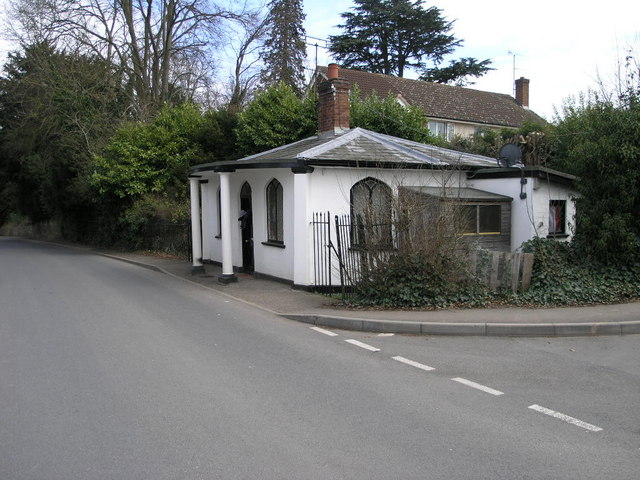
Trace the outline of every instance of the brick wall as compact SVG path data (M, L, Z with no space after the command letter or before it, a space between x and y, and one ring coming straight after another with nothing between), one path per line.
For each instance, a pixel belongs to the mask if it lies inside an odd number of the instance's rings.
M342 133L350 128L350 106L349 101L350 83L344 79L336 78L321 83L318 87L318 130L319 134L327 133L336 134Z

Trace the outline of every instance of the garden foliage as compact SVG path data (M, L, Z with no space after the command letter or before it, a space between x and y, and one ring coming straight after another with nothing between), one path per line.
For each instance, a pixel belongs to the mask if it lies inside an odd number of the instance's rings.
M309 96L302 100L297 95L293 88L283 83L278 83L269 87L258 95L253 100L238 117L238 124L236 130L236 139L239 151L243 155L249 155L287 144L314 135L317 130L317 117L315 96Z
M577 212L576 246L586 255L597 262L622 265L640 261L640 99L636 96L630 96L625 105L617 106L607 102L591 101L565 106L564 117L557 126L557 158L553 166L578 176L576 185L579 195L576 202Z

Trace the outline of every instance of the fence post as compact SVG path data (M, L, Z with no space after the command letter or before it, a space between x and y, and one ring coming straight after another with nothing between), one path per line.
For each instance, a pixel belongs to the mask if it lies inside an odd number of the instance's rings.
M344 297L345 291L345 287L343 267L342 245L340 232L339 227L340 229L339 222L339 216L337 215L335 216L337 247L338 245L337 253L340 273L341 289Z
M529 289L531 282L533 268L534 258L534 254L530 253L525 253L524 256L521 291L525 291Z
M492 252L492 263L490 277L490 287L494 288L498 287L500 283L499 280L499 269L501 253L497 252Z
M478 253L474 251L470 253L469 258L469 270L475 277L477 274L477 269Z
M522 254L518 253L512 253L511 256L511 289L515 294L518 290L518 286L520 282L520 266L522 258Z

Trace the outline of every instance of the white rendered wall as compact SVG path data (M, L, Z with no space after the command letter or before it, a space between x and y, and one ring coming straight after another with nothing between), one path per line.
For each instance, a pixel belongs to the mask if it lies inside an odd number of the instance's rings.
M566 202L565 227L565 231L568 236L562 240L569 241L571 240L575 231L575 202L573 199L578 193L566 187L537 178L533 179L533 183L532 187L534 198L536 225L539 236L546 237L549 231L549 202L552 200L562 200Z
M233 261L233 265L239 268L242 264L241 231L238 219L240 211L240 190L244 182L248 181L252 190L252 213L254 244L254 266L256 272L292 281L302 285L309 285L314 283L313 260L313 240L311 220L314 213L331 212L332 238L335 243L335 230L332 216L350 214L350 190L353 185L364 178L373 177L389 185L395 196L400 186L458 186L474 188L512 197L512 215L511 250L517 250L523 242L537 236L546 237L548 233L548 210L549 200L567 200L567 220L573 224L574 205L570 198L573 192L565 187L529 178L524 188L528 198L520 199L521 186L520 178L467 180L465 173L460 171L375 169L353 168L317 168L310 174L293 174L290 169L257 169L236 171L230 174ZM202 176L210 181L203 185L203 204L205 249L202 257L218 262L222 260L217 218L219 178L217 174L209 172ZM283 186L283 223L284 249L262 244L267 241L266 202L266 186L275 177ZM298 180L297 187L295 176L305 176L304 181ZM299 193L304 198L296 199L296 187ZM299 201L297 208L293 203ZM569 226L568 233L573 233Z
M466 176L463 171L445 172L438 170L409 170L387 169L342 168L316 168L310 178L308 208L311 215L315 213L331 213L330 230L331 240L335 248L338 248L334 216L350 215L350 191L354 184L368 177L374 178L386 184L392 189L392 193L396 199L399 187L408 186L453 187L462 185L464 188ZM340 273L339 264L335 252L331 251L331 279L332 285L340 285ZM311 255L313 255L313 244L311 244Z
M202 210L201 214L202 220L202 244L203 260L211 260L211 254L213 239L213 237L208 233L213 230L213 223L217 222L216 217L216 200L213 198L215 194L211 194L211 180L206 183L200 183L201 195L201 200Z
M260 169L256 170L237 171L232 178L236 182L233 190L237 192L239 206L239 192L244 181L248 181L252 188L253 228L255 272L274 276L280 278L293 281L294 276L294 175L290 169ZM284 248L262 244L268 241L266 199L266 189L268 184L274 178L281 183L283 190L283 230ZM238 266L242 264L241 252L238 247ZM240 231L238 226L238 236Z
M313 248L312 216L309 206L311 177L312 173L299 173L294 175L293 181L294 185L293 217L294 239L293 237L294 265L294 285L305 286L314 284L315 271L313 265Z
M513 199L511 205L511 251L516 251L524 241L528 240L535 236L533 206L531 191L531 179L527 179L527 183L522 191L527 194L525 199L520 199L521 187L520 178L503 178L499 179L469 179L469 187L510 197Z
M524 242L536 237L546 238L548 234L549 200L567 200L567 220L568 224L567 231L570 235L567 240L571 238L573 231L572 227L574 223L575 205L571 198L576 193L567 187L536 178L526 178L527 182L521 189L520 178L504 178L500 179L469 179L469 186L478 189L512 197L511 246L511 251L517 251ZM520 198L521 191L527 194L525 199Z
M368 177L372 177L385 183L392 189L393 195L397 195L398 188L404 186L428 186L437 187L448 186L452 187L460 185L465 186L465 172L445 172L437 170L414 170L347 168L316 168L310 178L309 210L313 213L330 211L332 215L350 214L350 191L354 184Z
M240 224L237 220L240 215L240 191L245 181L251 186L252 200L252 213L254 248L254 270L258 272L293 281L293 247L294 243L293 206L293 174L290 169L258 169L254 170L240 170L230 174L232 233L233 266L241 267L243 262ZM280 182L283 188L283 221L284 249L261 243L267 241L266 204L266 186L274 178ZM209 196L207 230L202 234L208 238L207 258L220 263L222 259L221 241L218 230L218 197L219 179L216 173L208 173L207 195Z
M216 174L207 174L208 183L202 184L203 222L203 259L210 260L218 262L222 261L221 241L219 237L219 224L218 213L219 209L218 202L218 193L220 186L219 176Z

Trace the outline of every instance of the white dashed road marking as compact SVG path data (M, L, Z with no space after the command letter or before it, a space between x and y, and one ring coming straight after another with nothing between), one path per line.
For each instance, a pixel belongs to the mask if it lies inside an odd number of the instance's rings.
M554 411L535 404L528 407L528 408L561 420L574 425L578 426L587 430L595 432L602 431L602 428L582 421L564 414Z
M381 350L377 348L362 342L352 339L347 339L346 342L359 347L373 352L377 352Z
M590 431L598 432L604 429L559 412L534 404L527 408L577 426ZM456 377L451 380L495 396L504 395L504 392L497 390L461 377ZM401 356L394 356L392 359L410 366L426 371L433 371L435 368L406 358ZM381 351L380 349L354 339L346 339L345 342L372 352L377 352ZM331 337L339 336L338 334L322 328L313 326L309 328L315 331ZM378 336L391 336L386 334L381 334Z
M434 368L414 361L403 357L401 356L394 356L396 357L391 357L395 360L402 363L421 369L426 371L430 371L435 370Z
M505 394L503 392L499 391L483 385L460 377L452 378L452 380L457 382L493 395L497 396Z
M338 334L328 330L318 327L309 327L313 330L317 332L321 333L325 335L332 336L338 336Z

